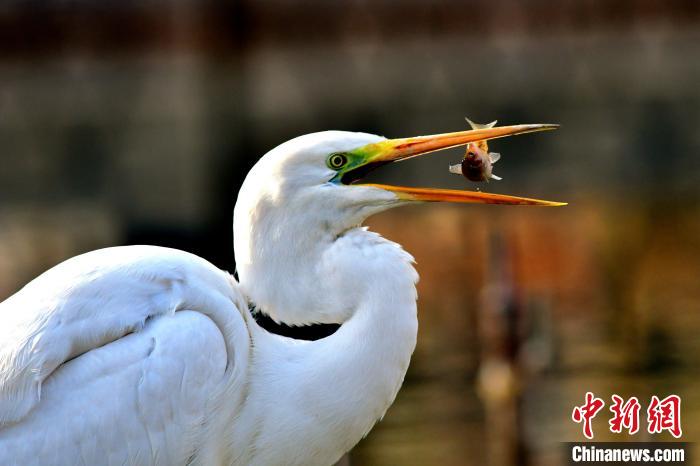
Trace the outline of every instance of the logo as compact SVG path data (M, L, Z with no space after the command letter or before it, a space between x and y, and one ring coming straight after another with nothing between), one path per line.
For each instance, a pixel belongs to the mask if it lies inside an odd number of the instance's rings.
M649 434L658 434L667 431L676 438L680 438L682 434L681 419L681 397L672 394L662 399L655 395L651 399L646 410L646 429ZM631 397L626 400L615 394L611 398L612 402L608 410L612 413L608 423L610 432L615 433L621 433L625 431L630 435L636 434L640 428L640 413L642 407L637 397ZM595 396L592 392L587 392L583 405L573 407L572 418L574 422L582 424L583 435L590 440L594 438L592 423L593 418L604 408L605 404L604 400Z

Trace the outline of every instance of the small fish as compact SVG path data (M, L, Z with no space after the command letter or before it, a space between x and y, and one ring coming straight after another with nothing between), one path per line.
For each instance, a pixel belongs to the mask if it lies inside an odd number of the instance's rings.
M490 179L501 180L502 178L497 176L492 173L493 166L500 158L500 153L488 153L488 145L486 140L473 142L468 144L463 160L460 164L450 165L449 170L452 173L462 175L471 181L479 182L484 181L489 181ZM495 127L497 120L487 124L478 124L473 122L467 118L465 118L470 125L472 129L485 129Z

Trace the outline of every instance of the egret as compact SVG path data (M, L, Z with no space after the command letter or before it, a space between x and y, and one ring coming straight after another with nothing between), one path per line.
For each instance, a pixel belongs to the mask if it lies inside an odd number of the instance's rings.
M556 205L560 203L488 193L356 183L370 170L388 163L475 141L550 129L557 125L514 125L394 140L363 133L328 131L301 136L275 147L256 163L242 184L234 211L233 230L238 280L199 257L179 250L150 246L131 246L102 249L71 258L40 275L0 305L0 465L331 465L368 433L394 400L408 367L417 338L416 275L412 257L398 245L361 226L368 215L411 202L447 201L473 203ZM335 333L312 342L273 334L256 323L251 308L285 325L339 324Z

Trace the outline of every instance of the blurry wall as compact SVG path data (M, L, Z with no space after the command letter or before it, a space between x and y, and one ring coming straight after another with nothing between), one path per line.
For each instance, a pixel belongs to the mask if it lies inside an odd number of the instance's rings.
M524 382L524 410L546 418L523 426L529 461L557 464L556 442L576 439L577 427L567 419L583 385L614 391L620 384L647 391L672 389L685 393L688 419L700 420L700 392L687 375L697 368L700 297L696 284L700 271L700 132L696 131L700 115L700 3L691 0L483 1L394 1L291 2L283 1L58 1L4 1L0 7L0 295L5 298L38 273L74 254L109 245L144 243L184 248L233 271L231 216L237 190L248 169L267 150L296 135L328 129L356 130L397 137L465 129L464 115L482 122L498 119L502 123L556 122L563 125L558 132L495 141L490 145L504 156L495 171L504 178L481 189L571 202L557 212L523 208L463 207L409 208L378 216L370 224L415 254L420 274L421 336L407 385L385 421L354 454L360 464L482 463L485 415L475 386L483 342L478 331L485 290L497 279L512 287L528 317L528 334L541 368ZM447 165L461 156L458 150L389 167L371 179L406 184L465 188L466 181L448 174ZM690 436L699 434L696 423L685 427ZM505 282L494 270L509 269ZM619 373L639 374L621 381Z

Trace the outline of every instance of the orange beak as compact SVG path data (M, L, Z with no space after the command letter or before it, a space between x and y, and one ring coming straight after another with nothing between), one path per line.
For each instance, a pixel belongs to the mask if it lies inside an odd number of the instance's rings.
M473 191L432 188L404 187L379 184L369 184L363 184L363 186L374 187L390 191L395 193L399 199L410 201L436 202L472 203L491 204L524 205L549 206L563 206L568 204L564 202L557 202L514 196Z
M351 182L359 178L371 168L388 163L403 160L436 151L465 145L474 142L515 135L556 129L560 125L552 124L525 124L509 126L487 128L442 134L401 139L386 140L370 144L349 152L352 164L340 175ZM406 201L475 203L521 205L558 206L567 205L562 202L556 202L505 195L485 193L478 191L469 191L429 188L406 187L377 184L364 184L362 185L392 191L398 198ZM356 171L361 176L355 176Z

